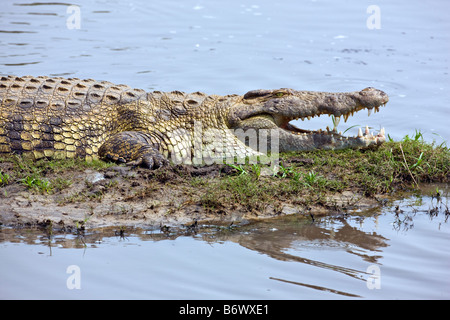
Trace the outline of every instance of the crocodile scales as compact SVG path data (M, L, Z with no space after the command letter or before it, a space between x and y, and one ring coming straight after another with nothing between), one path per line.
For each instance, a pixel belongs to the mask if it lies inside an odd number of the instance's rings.
M384 128L377 133L371 133L368 128L359 131L357 136L347 137L333 129L313 131L301 129L289 123L293 119L307 119L325 114L334 116L337 123L342 116L346 121L350 115L362 109L378 112L388 101L387 93L374 88L367 88L360 91L341 93L302 91L287 89L249 91L244 95L208 95L200 92L184 93L179 91L165 92L156 91L150 92L104 81L85 79L38 76L3 76L0 80L0 154L18 154L35 159L47 157L56 158L83 158L87 160L100 158L153 168L162 166L170 159L183 159L187 164L200 149L202 156L213 157L220 159L260 155L262 154L236 132L261 132L266 130L277 135L279 152L325 149L363 148L385 142Z

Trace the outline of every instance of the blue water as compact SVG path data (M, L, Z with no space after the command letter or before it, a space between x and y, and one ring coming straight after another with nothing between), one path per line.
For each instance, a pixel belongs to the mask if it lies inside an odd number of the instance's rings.
M22 0L5 0L0 13L0 74L62 76L106 80L148 90L202 92L220 94L242 94L252 89L289 87L301 90L336 91L351 91L373 86L387 92L391 98L387 106L374 115L358 114L338 126L342 131L354 125L370 125L376 129L383 127L395 141L420 130L428 141L444 142L450 140L449 113L450 94L449 67L450 38L449 1L378 1L379 16L372 20L371 1L197 1L73 1L74 8L64 4ZM239 228L228 234L204 233L171 239L162 237L159 231L129 231L126 237L98 235L98 240L82 240L70 234L46 240L45 236L26 231L10 236L10 229L0 228L0 298L55 298L248 299L311 299L372 298L376 299L419 298L450 298L449 267L449 227L444 207L436 217L426 213L433 204L430 197L420 204L400 203L408 208L397 217L392 207L343 219L325 218L308 225L292 217ZM69 289L67 268L73 264L80 269L81 289ZM297 124L305 128L325 128L332 120L319 118ZM368 289L369 269L380 273L372 289ZM374 30L368 27L368 20L376 22ZM158 239L147 238L148 232ZM356 134L355 128L348 133Z
M200 91L219 94L244 93L251 89L289 87L304 90L335 91L351 91L373 86L386 91L391 98L387 108L369 118L365 114L357 115L339 128L343 130L354 125L370 125L377 129L383 126L392 138L399 139L420 129L429 141L435 140L440 143L450 138L448 105L450 101L449 60L450 44L450 23L446 16L450 6L447 1L378 1L379 16L374 29L370 28L373 12L367 9L374 3L367 1L259 1L255 3L240 1L73 1L79 8L79 15L65 4L48 4L23 0L3 2L0 17L0 74L49 75L101 79L150 90L164 90ZM332 121L328 118L311 123L312 128L324 127Z
M414 299L450 299L449 255L450 227L443 210L435 214L427 213L437 202L427 197L412 197L375 212L348 217L339 216L317 219L313 222L293 216L289 216L219 231L202 226L197 234L169 237L156 230L127 230L123 238L111 231L92 230L83 237L70 234L48 237L42 232L15 232L9 229L0 229L0 299L7 299ZM404 211L396 216L394 212L398 203ZM75 266L78 271L73 271L70 266Z

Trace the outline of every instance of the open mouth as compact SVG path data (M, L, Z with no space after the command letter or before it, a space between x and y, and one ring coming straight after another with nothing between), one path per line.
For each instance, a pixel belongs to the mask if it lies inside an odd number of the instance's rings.
M386 102L384 104L370 108L361 107L343 114L337 115L325 112L312 115L302 116L293 119L287 117L276 115L271 115L278 127L292 134L299 135L330 135L342 139L359 139L376 140L385 141L385 131L383 127L377 132L373 131L371 132L368 125L363 129L360 127L357 134L354 136L344 136L342 132L337 132L337 127L342 117L346 123L348 118L354 115L354 113L364 109L368 109L368 117L373 113L380 112L380 107L386 105ZM322 115L327 115L333 118L333 129L327 126L326 129L312 130L302 129L290 123L290 121L297 120L310 120L315 117L319 117Z

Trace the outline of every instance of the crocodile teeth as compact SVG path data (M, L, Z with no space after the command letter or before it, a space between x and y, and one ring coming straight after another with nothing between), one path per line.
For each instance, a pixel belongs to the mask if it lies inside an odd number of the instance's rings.
M311 120L311 116L307 116L307 119L310 120Z
M349 113L343 115L344 117L344 122L348 122L347 121L349 117Z
M384 136L385 136L385 131L384 127L382 128L381 129L379 133L379 135Z
M363 135L361 128L359 128L358 133L358 137L362 137Z
M365 135L369 135L370 133L368 126L366 126L365 131Z
M372 112L372 109L368 109L368 116L370 116Z

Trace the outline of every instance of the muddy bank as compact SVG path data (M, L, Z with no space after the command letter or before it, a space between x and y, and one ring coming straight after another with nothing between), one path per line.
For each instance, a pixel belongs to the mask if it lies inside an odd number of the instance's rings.
M389 142L374 150L315 151L282 155L276 172L267 172L259 164L233 165L216 165L200 167L173 165L155 170L124 166L100 161L87 163L79 160L42 160L35 162L25 160L17 156L0 160L0 224L6 226L51 226L53 230L66 230L105 227L109 226L150 228L179 225L188 226L203 221L225 225L243 221L295 214L311 219L318 215L337 214L348 214L385 205L391 197L398 198L404 190L420 190L420 186L431 182L448 183L450 179L450 150L444 145L429 144L420 139L413 140L409 138L398 142ZM426 192L436 193L438 189Z
M51 192L40 192L34 188L29 188L23 181L9 184L2 188L0 208L0 223L5 226L21 227L30 226L47 226L51 224L54 230L67 229L94 228L112 226L143 227L154 227L180 225L189 225L198 221L207 221L217 224L239 223L243 220L262 219L283 215L298 214L310 217L317 215L366 209L380 205L380 198L363 196L357 192L347 191L329 195L329 202L333 204L333 208L319 204L304 205L281 199L265 205L258 212L239 203L225 203L219 208L211 208L201 200L205 193L212 192L207 185L199 186L199 181L204 182L238 174L232 167L215 165L206 167L175 166L154 171L137 168L114 166L102 170L87 169L83 170L71 169L64 172L50 173L44 177L48 180L70 181L70 185ZM270 177L263 177L267 180L270 184Z

